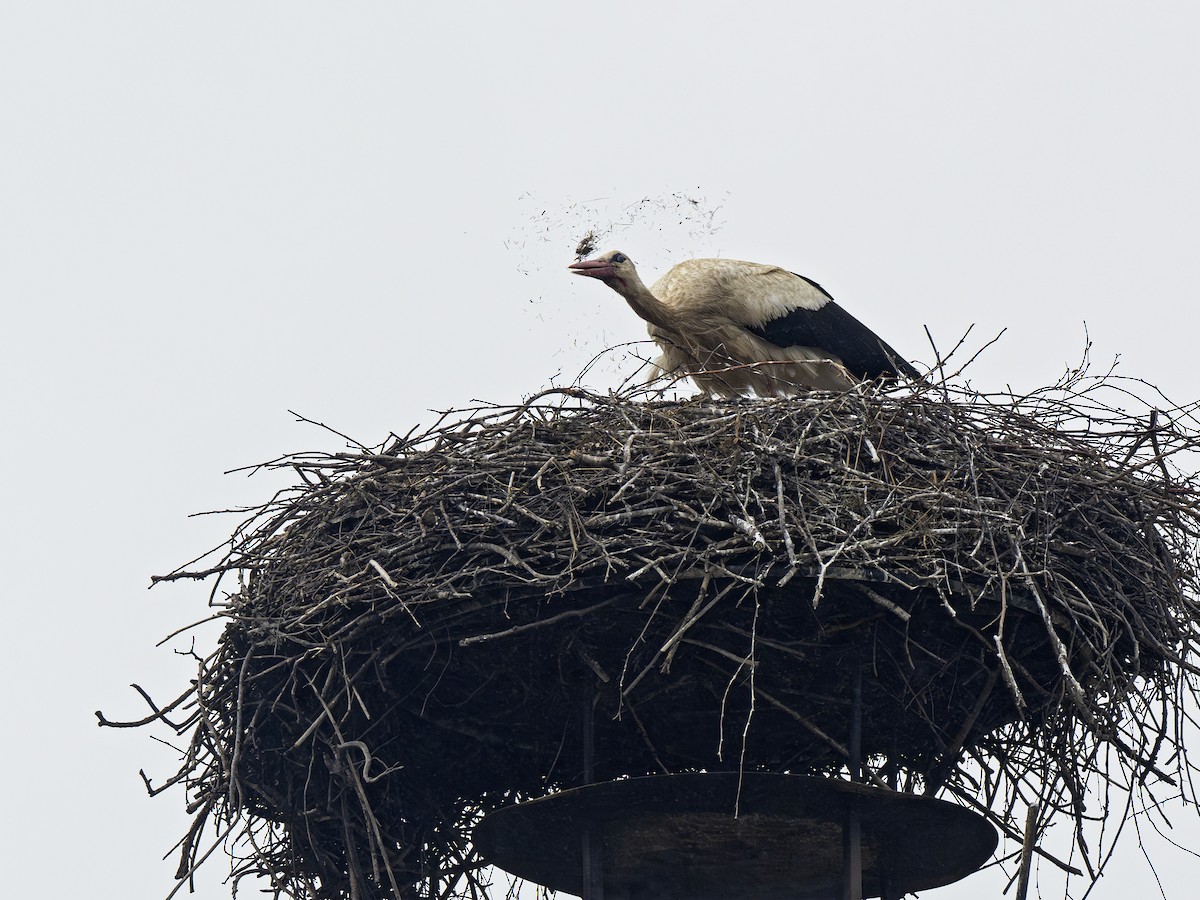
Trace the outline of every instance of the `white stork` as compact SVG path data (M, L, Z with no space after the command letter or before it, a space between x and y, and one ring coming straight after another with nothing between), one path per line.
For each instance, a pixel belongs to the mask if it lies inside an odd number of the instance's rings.
M794 394L806 389L845 390L866 379L920 378L918 372L883 340L837 304L816 282L777 267L727 259L691 259L674 266L648 289L640 279L633 262L621 251L609 251L594 259L574 262L570 267L576 274L597 278L624 297L635 312L648 323L648 331L663 352L653 365L664 374L690 376L704 392L732 398L750 391L762 396Z

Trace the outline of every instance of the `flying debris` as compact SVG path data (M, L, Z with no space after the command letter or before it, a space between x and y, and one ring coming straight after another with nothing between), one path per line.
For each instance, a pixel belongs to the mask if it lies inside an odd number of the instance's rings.
M577 245L575 252L577 260L581 260L595 252L597 241L597 236L594 230L589 230L581 239Z

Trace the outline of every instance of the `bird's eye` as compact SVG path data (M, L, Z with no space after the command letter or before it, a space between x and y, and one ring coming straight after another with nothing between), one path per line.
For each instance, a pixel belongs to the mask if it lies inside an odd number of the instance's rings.
M612 262L620 264L627 261L627 258L624 254L618 253L612 257Z

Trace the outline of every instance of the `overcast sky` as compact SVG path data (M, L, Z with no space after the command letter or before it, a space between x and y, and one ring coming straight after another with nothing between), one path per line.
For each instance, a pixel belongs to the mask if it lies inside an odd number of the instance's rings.
M294 421L289 408L372 444L474 398L507 403L575 374L604 348L645 337L643 325L609 290L566 273L575 243L591 226L638 261L647 281L681 258L710 254L780 264L813 277L907 357L930 361L923 327L949 345L973 322L981 339L1009 330L972 370L981 389L1044 385L1080 356L1087 326L1096 359L1150 380L1181 401L1200 396L1195 350L1200 193L1200 7L1193 3L735 2L288 3L4 2L0 6L0 296L3 312L2 550L6 578L5 731L0 757L8 782L0 839L7 896L157 898L169 891L175 860L159 861L186 828L181 795L147 799L136 770L166 778L174 756L144 733L97 730L91 711L141 716L134 680L164 699L184 687L192 667L155 641L205 614L205 585L146 588L148 581L228 536L233 520L188 514L265 500L279 482L221 473L295 450L339 448L331 435ZM1150 870L1132 839L1092 897L1152 896ZM1170 897L1192 896L1200 860L1157 841L1152 854ZM998 894L999 880L983 875L929 895L945 900ZM590 384L606 388L637 363L617 353L592 372ZM229 897L217 859L197 883L200 900ZM1173 810L1182 843L1200 846L1195 810ZM1043 867L1042 894L1062 896L1062 877ZM216 638L212 627L194 632L201 650Z

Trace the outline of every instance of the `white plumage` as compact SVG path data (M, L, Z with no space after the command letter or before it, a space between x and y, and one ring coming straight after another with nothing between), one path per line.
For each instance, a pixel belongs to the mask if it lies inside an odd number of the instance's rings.
M665 374L690 376L705 393L729 397L751 392L763 396L789 395L806 389L845 390L864 379L918 378L919 374L886 343L842 308L815 282L775 266L725 259L693 259L679 263L647 289L629 258L621 251L610 251L594 259L575 262L570 268L579 274L597 278L623 296L636 313L648 322L648 331L663 353L653 364Z

